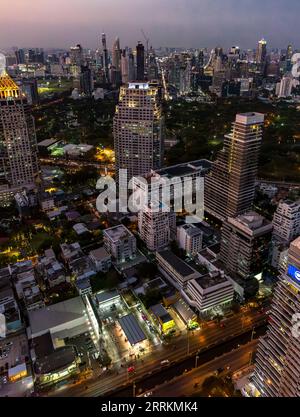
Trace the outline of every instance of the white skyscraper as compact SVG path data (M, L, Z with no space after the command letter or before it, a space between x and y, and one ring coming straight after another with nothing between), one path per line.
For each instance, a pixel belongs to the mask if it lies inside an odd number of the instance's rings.
M283 77L280 82L281 83L277 83L276 88L276 94L278 97L279 98L285 98L291 96L291 94L293 86L293 78L291 74L290 73L283 76Z

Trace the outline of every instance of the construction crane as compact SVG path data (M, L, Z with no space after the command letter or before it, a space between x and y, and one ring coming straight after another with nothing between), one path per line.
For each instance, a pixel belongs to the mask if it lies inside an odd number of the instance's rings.
M141 29L142 34L146 42L146 53L148 58L149 43L149 39L150 41L149 37L148 39L143 29Z

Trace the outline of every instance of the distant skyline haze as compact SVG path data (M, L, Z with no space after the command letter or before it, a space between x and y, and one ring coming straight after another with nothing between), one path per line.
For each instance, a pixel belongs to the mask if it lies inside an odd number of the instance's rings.
M287 2L282 0L142 0L14 0L1 2L1 16L11 16L2 20L0 27L0 47L21 47L68 48L72 45L79 43L85 48L96 48L101 46L101 33L106 32L109 49L115 37L119 35L121 46L135 46L138 40L145 42L141 31L142 27L153 46L195 47L194 48L219 46L228 47L238 44L242 49L255 48L259 39L263 37L267 40L270 47L284 48L290 43L296 48L300 48L300 33L297 29L299 25L300 4L299 0L291 0Z

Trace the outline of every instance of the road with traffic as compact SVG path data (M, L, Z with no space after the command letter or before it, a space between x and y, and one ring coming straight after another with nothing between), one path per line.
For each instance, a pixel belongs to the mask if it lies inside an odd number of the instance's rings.
M112 393L117 390L132 385L133 380L136 381L143 380L153 374L163 372L163 376L166 372L168 367L161 367L161 361L168 359L170 366L182 362L187 358L192 357L198 352L200 353L211 350L215 347L250 332L256 327L262 326L265 322L266 318L260 311L248 310L235 315L220 324L218 323L211 323L205 327L198 331L188 332L177 337L167 346L162 344L155 346L150 354L129 363L122 364L115 364L112 369L87 381L85 381L80 385L74 385L70 384L55 390L48 392L48 396L101 396ZM133 376L128 375L127 368L129 364L135 366L135 372ZM255 336L253 331L251 337Z
M179 376L168 382L158 386L148 393L153 397L174 397L191 396L199 391L204 380L209 376L214 375L215 371L222 368L225 371L221 374L223 378L226 374L234 372L248 366L250 359L257 348L258 340L253 340L240 347L222 355L210 361ZM225 369L229 366L228 370Z

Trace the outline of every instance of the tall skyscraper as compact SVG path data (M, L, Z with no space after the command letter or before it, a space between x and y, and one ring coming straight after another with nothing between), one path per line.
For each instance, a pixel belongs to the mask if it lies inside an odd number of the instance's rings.
M262 137L262 129L264 121L264 115L259 113L244 113L236 115L236 119L233 124L231 133L225 136L223 149L219 153L215 162L213 163L211 171L205 178L205 210L217 218L223 221L229 216L234 217L247 211L252 207L255 191L255 181L258 165L258 160Z
M93 75L91 70L87 65L83 65L82 67L81 65L80 82L80 93L84 94L85 96L89 97L92 95L93 89Z
M12 79L8 75L5 71L5 57L0 54L0 205L4 206L10 202L16 193L24 188L29 189L35 189L39 176L39 168L37 154L37 148L34 121L25 97Z
M288 45L286 53L286 59L290 59L289 60L292 58L293 54L293 49L292 45Z
M22 91L24 92L27 99L27 103L30 105L35 105L39 103L39 99L38 88L37 80L38 79L35 78L31 79L23 79L22 82Z
M16 62L18 65L21 64L25 64L25 53L23 49L19 49L15 51L16 58Z
M136 71L135 67L134 56L131 50L130 49L128 56L128 81L131 82L135 80L136 78Z
M82 48L80 44L75 45L77 46L70 47L70 59L71 65L76 65L80 67L83 63L83 53Z
M138 42L138 44L136 47L136 77L137 81L144 81L145 77L145 64L144 49L144 45L140 42Z
M260 64L261 64L266 62L267 52L267 43L265 39L261 39L258 43L258 47L256 53L256 62Z
M149 172L152 169L157 169L162 165L163 157L164 118L162 114L161 103L159 95L159 87L150 83L134 83L130 83L120 88L119 102L116 108L113 124L113 129L117 176L120 168L128 169L128 181L131 177L142 175Z
M285 98L291 96L293 85L293 77L291 73L286 73L282 78L280 82L276 84L276 94L278 97L279 98Z
M282 274L276 287L270 312L268 329L265 336L261 337L256 357L256 364L254 374L251 379L256 389L253 395L265 397L300 397L300 367L299 363L300 349L300 295L300 237L299 237L291 243L288 253L288 265L286 270Z
M127 51L125 48L123 51L122 49L121 60L121 69L122 83L124 84L128 83L129 79L128 75L129 69L129 63L128 58Z
M118 36L113 43L112 52L112 60L111 77L111 81L114 86L120 85L121 81L121 55L120 42Z
M83 53L82 48L80 44L75 45L77 46L70 47L70 51L69 55L70 61L70 70L71 74L74 78L73 80L73 84L74 88L80 88L80 79L81 67L83 64Z
M103 57L102 55L103 64L104 78L106 83L108 83L109 79L108 64L108 53L106 41L106 37L105 33L102 33L102 39L101 37L102 43L102 49Z

